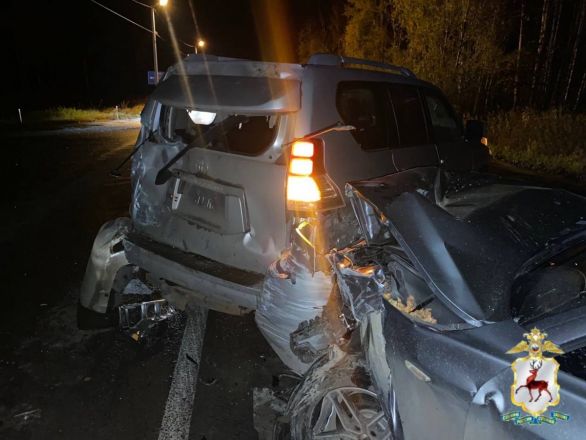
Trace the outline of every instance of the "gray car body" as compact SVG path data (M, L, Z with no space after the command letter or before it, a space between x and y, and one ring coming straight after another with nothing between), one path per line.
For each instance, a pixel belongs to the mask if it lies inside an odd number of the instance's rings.
M306 65L260 62L210 56L192 55L168 71L164 79L149 99L141 115L142 127L132 165L132 196L130 225L127 220L117 222L123 229L113 230L111 225L96 237L93 254L101 257L89 261L80 299L81 306L103 313L112 306L109 288L121 267L131 265L148 273L151 282L173 303L180 306L192 301L210 308L234 314L246 313L256 308L266 270L287 245L294 215L288 211L285 197L288 153L291 141L341 120L336 105L336 91L340 81L371 81L406 84L435 90L434 86L418 79L406 69L331 55L313 56ZM162 184L155 184L157 174L186 144L181 140L168 141L164 138L160 125L164 106L211 112L223 111L230 114L275 115L279 117L275 135L269 146L258 155L245 155L194 147L171 168L172 178ZM341 189L347 181L384 175L419 166L432 166L449 161L464 168L476 166L487 160L487 153L482 145L463 140L446 144L434 143L398 149L384 148L368 151L361 148L350 133L330 133L323 136L325 168L329 177ZM124 257L110 258L121 249L108 240L121 237L124 248ZM376 68L388 72L351 68L357 65Z
M403 313L375 293L374 284L358 272L336 269L344 301L353 306L353 311L359 322L362 345L374 383L384 407L390 414L393 402L397 402L405 439L486 439L503 438L526 439L583 438L586 427L586 381L560 370L558 377L562 396L560 404L552 409L570 415L570 420L550 425L517 424L502 421L503 414L519 409L511 403L510 392L513 376L511 364L517 356L505 353L522 340L530 328L536 326L567 353L586 345L586 307L582 305L520 326L518 318L513 318L509 309L511 284L503 280L514 280L522 265L511 268L511 274L496 273L503 267L484 267L494 282L480 274L470 277L476 263L485 264L481 240L471 240L467 235L433 235L438 230L458 231L458 223L475 228L481 220L473 215L476 210L491 219L512 217L510 210L491 217L492 206L510 206L515 210L528 204L527 214L534 208L542 210L543 215L517 216L518 228L526 228L523 236L508 230L499 237L509 236L512 240L503 244L502 259L510 264L515 259L506 255L506 246L513 246L521 260L526 260L547 242L546 237L555 238L575 228L583 236L586 232L584 218L586 199L564 191L502 182L490 183L481 175L476 195L473 180L468 180L452 193L451 202L442 189L443 171L434 168L409 171L369 182L352 183L347 189L368 245L379 246L392 235L399 242L419 273L439 301L453 312L461 324L448 329L426 324ZM434 224L434 215L445 209L449 211L468 211L468 215L452 218L452 227L447 228ZM426 214L417 209L405 210L405 201L416 199L429 206ZM503 302L496 307L488 301L480 307L476 296L479 291ZM459 247L471 251L466 261L452 259ZM492 313L504 304L495 320L487 319L487 313ZM467 282L471 289L460 288L458 280ZM482 284L498 292L482 291ZM439 251L437 261L429 256ZM496 239L495 234L484 238Z

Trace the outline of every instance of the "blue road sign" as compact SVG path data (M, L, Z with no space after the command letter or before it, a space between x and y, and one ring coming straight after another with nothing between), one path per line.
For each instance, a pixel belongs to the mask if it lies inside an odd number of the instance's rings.
M148 71L147 78L149 86L150 85L155 85L159 82L157 81L156 80L155 71ZM160 81L164 75L164 72L158 72L158 80Z

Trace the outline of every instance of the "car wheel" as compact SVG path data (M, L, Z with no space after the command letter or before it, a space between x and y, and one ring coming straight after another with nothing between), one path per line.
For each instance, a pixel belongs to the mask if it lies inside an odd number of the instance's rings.
M346 354L336 347L332 353L317 361L308 372L304 380L296 389L289 402L288 411L290 439L382 439L391 440L402 439L399 420L399 430L394 429L398 424L389 421L373 388L362 357L356 354Z
M312 417L311 430L311 438L334 438L365 439L391 439L391 431L387 419L375 393L368 390L356 387L342 387L328 391L314 409Z

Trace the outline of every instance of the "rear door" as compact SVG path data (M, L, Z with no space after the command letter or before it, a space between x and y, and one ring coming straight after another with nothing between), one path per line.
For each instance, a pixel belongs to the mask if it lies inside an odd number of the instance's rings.
M264 77L195 75L189 76L174 75L161 84L152 97L156 102L151 124L151 141L146 143L134 160L132 217L136 231L158 242L240 269L263 273L284 246L286 237L285 206L285 166L275 163L289 132L291 117L299 108L300 83L296 80ZM155 183L158 172L188 145L194 146L169 168L169 177Z
M342 80L336 86L335 95L332 99L338 119L347 124L357 127L354 131L337 135L326 142L326 169L335 182L341 187L348 181L377 177L403 170L417 167L438 165L438 155L427 128L423 104L417 89L414 85L384 81ZM331 119L320 122L324 125L331 123L332 112L321 111ZM358 76L354 71L346 74L349 78ZM380 74L381 79L389 76Z

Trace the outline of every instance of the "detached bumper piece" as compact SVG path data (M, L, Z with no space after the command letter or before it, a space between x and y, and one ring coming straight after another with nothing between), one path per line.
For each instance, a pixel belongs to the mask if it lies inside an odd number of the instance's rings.
M177 313L175 308L163 299L138 303L121 305L118 309L119 317L119 324L120 328L129 334L131 338L137 342L141 340L160 322L168 319Z

